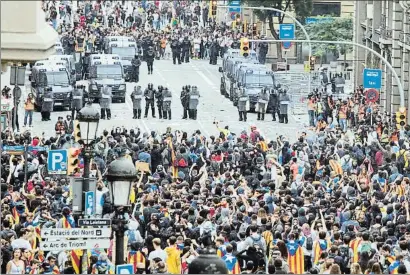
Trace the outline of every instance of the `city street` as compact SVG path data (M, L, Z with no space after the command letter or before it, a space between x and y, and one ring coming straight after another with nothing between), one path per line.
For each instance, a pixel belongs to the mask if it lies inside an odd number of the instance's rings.
M100 120L99 131L110 130L114 127L139 128L144 132L156 131L161 132L165 131L168 126L174 130L179 129L189 133L198 129L206 136L217 135L216 127L213 122L218 120L221 127L228 125L231 131L239 135L241 131L245 130L249 131L251 125L255 125L269 140L274 139L279 135L286 135L293 138L304 129L300 119L291 116L287 125L272 121L271 115L267 114L264 121L257 121L256 114L248 114L248 122L239 122L237 110L228 99L221 95L219 90L220 78L217 66L210 65L206 60L191 60L189 64L173 65L171 60L155 60L153 75L148 75L146 63L142 63L140 70L140 80L139 84L144 90L151 81L156 89L160 85L167 86L173 93L172 112L172 120L160 120L156 109L156 118L152 118L149 111L149 117L141 120L132 119L132 102L130 96L135 83L127 83L127 94L125 103L112 103L112 120ZM198 120L182 120L182 108L179 97L183 85L197 85L201 95L198 111ZM33 117L34 128L32 128L33 134L40 135L44 132L46 136L54 135L54 127L58 116L66 116L70 111L57 109L52 114L52 120L48 122L42 122L40 113L36 112ZM24 114L23 104L19 105L19 121L22 129ZM1 76L8 82L8 72ZM23 91L23 98L27 97Z

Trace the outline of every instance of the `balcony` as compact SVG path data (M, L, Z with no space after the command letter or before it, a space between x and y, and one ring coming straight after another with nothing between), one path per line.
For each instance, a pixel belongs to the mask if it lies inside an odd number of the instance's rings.
M384 27L381 27L380 30L380 35L379 42L383 44L387 44L391 45L392 43L392 30Z

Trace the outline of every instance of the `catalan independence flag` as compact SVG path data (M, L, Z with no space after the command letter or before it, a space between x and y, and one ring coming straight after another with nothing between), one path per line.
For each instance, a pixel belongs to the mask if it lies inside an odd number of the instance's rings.
M134 273L137 272L137 268L139 264L143 264L145 268L146 262L146 261L145 257L143 253L139 251L130 251L128 254L128 262L129 264L133 264L134 268Z
M222 245L218 247L217 250L217 255L222 258L223 257L224 257L226 253L226 249L225 245Z
M358 263L359 259L359 257L358 248L362 240L357 238L353 240L352 240L349 245L349 246L353 251L353 263Z
M394 261L388 268L389 274L398 274L398 268L400 264L400 261Z
M241 272L239 262L235 256L233 256L230 252L222 257L222 259L225 263L229 272L229 274L241 274Z
M176 164L176 156L175 151L173 147L172 138L170 137L169 136L168 141L169 147L171 151L171 158L172 168L171 166L173 178L177 178L178 176L178 168Z
M289 270L294 274L302 274L305 272L304 269L304 256L303 249L300 243L293 240L289 241L286 245L288 250L288 260Z
M323 240L321 239L317 241L315 241L313 248L313 262L316 266L318 263L322 252L327 251L330 246L330 245L327 240Z
M71 250L70 253L71 258L72 262L73 269L75 270L76 274L80 274L81 259L82 253L83 253L81 249L77 249L79 250ZM73 223L68 220L67 217L63 217L63 222L62 220L63 228L67 229L72 228Z

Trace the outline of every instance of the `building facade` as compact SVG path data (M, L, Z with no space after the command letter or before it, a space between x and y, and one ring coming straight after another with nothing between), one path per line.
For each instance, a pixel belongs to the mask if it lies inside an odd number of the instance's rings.
M45 15L41 8L41 1L1 1L1 55L2 69L5 70L8 62L26 62L35 61L47 58L50 55L55 53L54 46L58 38L57 32L49 25L45 21Z
M410 103L408 99L409 87L409 73L410 69L409 65L410 43L410 1L388 0L369 0L365 1L355 1L354 14L354 38L356 43L361 44L377 52L390 63L400 79L400 82L404 90L404 94L407 108L409 113L408 103ZM362 84L363 78L363 69L367 68L382 69L383 73L382 84L382 88L380 92L380 103L385 111L390 113L398 110L400 106L400 96L398 83L395 78L392 72L383 60L368 50L356 47L354 48L355 79L356 85Z

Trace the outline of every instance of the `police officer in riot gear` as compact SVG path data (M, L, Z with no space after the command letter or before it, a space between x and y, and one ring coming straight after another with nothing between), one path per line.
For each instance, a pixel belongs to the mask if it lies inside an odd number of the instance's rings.
M214 39L211 44L210 49L210 64L212 65L216 65L217 63L217 59L219 51L219 47L218 43L216 39Z
M41 113L42 119L42 121L47 121L51 120L50 115L53 110L54 101L53 100L53 92L51 87L46 87L44 90L43 100L42 105Z
M181 60L187 63L189 62L189 58L192 46L190 41L189 40L186 36L182 42L182 55Z
M196 120L197 118L197 109L199 102L199 98L200 96L197 86L192 86L192 88L190 92L189 93L189 110L190 118Z
M142 98L143 94L142 91L141 86L135 86L133 91L131 95L131 99L133 104L133 119L139 119L141 118L142 106L141 101L142 103Z
M275 121L276 121L276 112L278 115L278 119L279 117L279 103L278 94L276 89L272 89L271 91L270 98L272 109L272 120ZM275 88L280 88L280 85L279 85Z
M131 62L132 67L132 71L131 82L135 82L138 83L139 81L139 68L141 64L141 62L138 55L135 55Z
M148 74L152 74L153 72L153 65L155 57L154 47L150 46L147 53L146 59L148 70Z
M245 90L244 89L240 89L240 91L237 108L238 108L239 116L239 121L247 121L247 103L249 99L249 98Z
M156 91L155 90L152 83L149 83L147 88L145 89L144 94L146 104L145 107L145 113L144 118L147 118L148 114L149 107L151 107L152 113L152 117L155 118L155 112L154 99Z
M111 118L111 114L112 94L112 90L110 86L104 85L100 101L101 113L101 119L105 119L107 117L108 120L112 119Z
M260 63L261 64L265 64L266 60L266 56L268 52L268 44L267 42L263 42L258 45L259 49L259 52L258 59ZM260 39L264 40L265 38L263 37Z
M257 120L264 120L264 115L266 111L267 103L268 105L269 96L267 92L268 89L265 86L259 94L258 101L258 105L257 109L258 115Z
M76 117L76 115L78 112L83 106L83 102L84 88L86 88L82 85L76 85L76 86L71 95L71 116L74 120Z
M281 94L280 92L279 99L280 109L280 113L279 122L282 123L288 123L288 107L290 103L290 99L288 94L287 93L286 89L285 88Z
M189 93L188 86L183 86L182 89L180 97L181 102L183 109L183 118L181 119L187 119L188 117L189 98Z
M180 59L181 50L180 45L178 39L174 38L171 43L171 47L172 53L173 64L176 64L176 61L178 61L178 64L181 64L181 57Z
M171 120L171 110L172 94L170 90L166 87L165 87L163 91L163 118Z
M163 110L163 98L164 100L163 91L163 86L161 85L159 85L157 90L155 94L155 97L157 101L157 106L160 120L161 118L162 120Z

